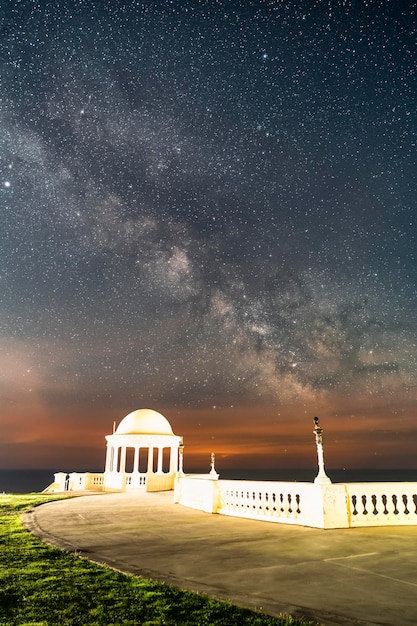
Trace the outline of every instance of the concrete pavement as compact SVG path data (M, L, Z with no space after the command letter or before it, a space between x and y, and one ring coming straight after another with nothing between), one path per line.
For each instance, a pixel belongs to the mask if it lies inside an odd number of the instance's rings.
M172 503L173 492L151 493L140 492L133 494L110 494L88 495L46 504L26 514L24 518L25 527L48 542L126 572L158 580L272 614L288 613L316 621L326 626L355 625L415 626L417 622L417 527L388 527L338 530L322 530L215 515L189 509Z

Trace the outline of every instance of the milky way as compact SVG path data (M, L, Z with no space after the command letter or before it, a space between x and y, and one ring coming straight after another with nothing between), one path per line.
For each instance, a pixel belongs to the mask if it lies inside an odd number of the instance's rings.
M329 420L341 398L348 399L350 413L361 414L376 402L391 406L393 415L414 412L417 387L416 298L416 72L416 13L412 2L294 1L168 1L93 3L76 1L3 3L1 10L0 206L2 227L0 279L1 298L2 406L10 416L20 416L33 393L46 412L57 416L62 407L113 408L116 417L143 406L198 410L266 406L283 414L294 401L305 407L329 406Z

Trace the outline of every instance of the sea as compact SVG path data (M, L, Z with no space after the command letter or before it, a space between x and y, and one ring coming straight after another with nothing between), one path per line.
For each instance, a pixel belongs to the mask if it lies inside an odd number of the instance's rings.
M17 469L10 470L0 469L0 493L13 493L18 494L36 492L41 492L53 482L55 469ZM417 469L326 469L326 473L334 483L366 482L417 482ZM318 471L310 469L283 469L279 468L271 469L226 469L216 468L219 473L220 479L232 479L280 481L312 482ZM191 469L185 468L186 473L209 473L207 468L199 468ZM97 471L101 473L102 469Z

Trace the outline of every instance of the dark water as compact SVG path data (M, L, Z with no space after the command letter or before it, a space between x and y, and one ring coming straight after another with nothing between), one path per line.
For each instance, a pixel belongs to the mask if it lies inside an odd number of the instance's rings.
M337 469L326 469L326 473L333 482L349 483L350 482L417 482L417 468L415 469L388 469L384 470L380 469L376 470L368 469L349 470ZM261 470L247 469L228 469L222 470L217 468L221 479L269 480L276 481L284 481L313 482L318 470L304 469L265 469ZM201 473L207 473L206 469Z
M39 492L46 488L49 484L53 482L54 476L54 471L48 470L0 470L0 493L20 493Z
M40 492L53 482L55 469L47 470L0 470L0 493L19 493ZM329 469L325 471L333 482L417 482L417 469L375 470L365 469L351 470ZM270 480L281 481L313 482L316 472L309 469L268 469L258 470L230 469L224 470L217 468L221 479ZM186 473L208 473L207 468L201 469L194 469L186 468Z
M50 469L35 470L31 469L13 470L4 470L0 470L0 493L20 493L41 492L54 481L54 473L58 470Z

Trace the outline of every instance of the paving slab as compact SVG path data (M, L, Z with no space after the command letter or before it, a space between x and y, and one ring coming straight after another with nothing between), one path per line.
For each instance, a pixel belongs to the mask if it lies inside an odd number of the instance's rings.
M173 504L173 492L149 493L139 491L135 493L87 495L45 504L25 514L24 523L30 531L50 543L125 572L161 581L275 615L286 613L310 619L326 626L358 626L362 625L413 626L417 625L417 526L407 526L324 530L210 514Z

